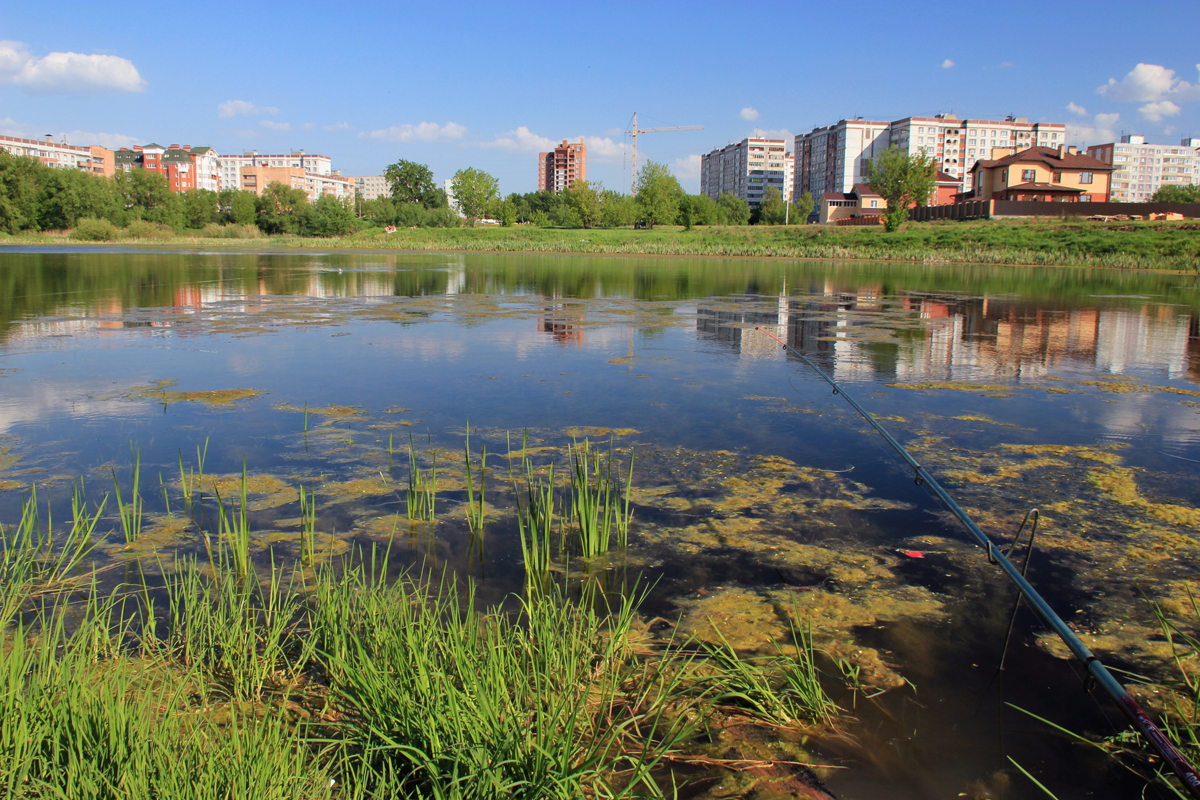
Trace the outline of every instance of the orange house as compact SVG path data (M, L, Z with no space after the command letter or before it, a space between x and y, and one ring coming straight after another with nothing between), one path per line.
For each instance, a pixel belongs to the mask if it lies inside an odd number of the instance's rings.
M1066 202L1106 202L1109 198L1111 177L1114 167L1088 155L1080 154L1075 147L1059 146L1058 148L1034 147L1011 153L997 159L977 162L972 168L974 190L961 198L965 200L1000 200Z

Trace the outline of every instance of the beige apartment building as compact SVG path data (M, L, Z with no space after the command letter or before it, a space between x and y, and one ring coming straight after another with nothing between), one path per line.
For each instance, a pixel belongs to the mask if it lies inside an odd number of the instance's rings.
M913 154L924 152L933 159L936 169L961 182L963 192L972 189L971 167L978 161L992 158L992 148L1017 150L1037 146L1056 147L1065 141L1065 125L1061 123L1031 123L1025 118L1008 116L1003 120L959 119L955 114L941 114L930 117L909 117L890 122L858 118L839 122L796 136L794 146L796 164L795 197L809 191L818 202L825 192L849 193L854 186L868 182L871 163L887 148L894 146Z
M784 198L792 198L794 171L793 154L786 152L786 140L748 137L740 142L717 149L702 157L700 187L700 192L716 200L724 193L731 193L746 201L752 207L758 207L769 187L776 187Z
M244 166L240 172L241 182L238 188L261 195L270 184L278 182L295 189L304 190L309 202L314 204L320 197L329 196L344 202L353 201L355 189L352 180L335 172L329 176L310 173L299 167Z
M294 168L301 169L310 174L329 176L333 174L331 157L317 154L307 154L303 149L286 154L260 154L256 151L246 151L240 155L219 155L218 162L220 189L233 188L241 188L242 183L241 174L242 167Z
M1087 148L1087 154L1113 167L1111 195L1112 202L1147 202L1162 186L1185 186L1200 183L1200 139L1192 138L1182 139L1179 146L1147 144L1143 135L1127 135L1121 137L1121 142L1096 145Z
M346 180L350 181L353 186L353 191L364 200L375 200L381 197L388 197L392 193L385 176L346 176Z

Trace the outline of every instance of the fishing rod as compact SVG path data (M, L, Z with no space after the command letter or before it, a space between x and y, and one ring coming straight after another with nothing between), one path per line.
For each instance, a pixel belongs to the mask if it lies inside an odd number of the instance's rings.
M760 327L755 327L798 358L832 387L833 394L840 395L866 420L905 461L913 471L914 483L927 485L942 505L960 521L979 545L985 549L989 561L999 566L1046 624L1050 626L1087 670L1092 683L1100 685L1170 767L1193 797L1200 800L1200 774L1131 696L1042 597L1023 575L934 478L900 443L813 361L783 340Z

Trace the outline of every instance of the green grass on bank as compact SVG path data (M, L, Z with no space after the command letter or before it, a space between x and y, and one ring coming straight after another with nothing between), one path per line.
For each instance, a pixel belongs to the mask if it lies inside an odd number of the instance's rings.
M903 230L891 234L872 227L783 226L696 227L688 231L679 227L661 227L647 231L628 229L555 229L530 226L432 229L402 229L390 235L377 228L339 238L271 237L252 246L318 248L349 248L430 251L469 251L735 257L772 257L953 262L961 263L1100 267L1105 268L1195 270L1200 263L1200 224L1194 221L1101 223L1071 220L982 220L907 224ZM180 235L170 239L131 239L126 242L162 245L246 246L246 241ZM70 233L41 233L0 239L11 244L74 244Z

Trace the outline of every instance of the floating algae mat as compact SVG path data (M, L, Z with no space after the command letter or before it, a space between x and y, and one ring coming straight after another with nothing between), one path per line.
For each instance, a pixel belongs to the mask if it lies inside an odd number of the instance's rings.
M1019 612L1001 681L995 678L1014 596L995 570L844 403L763 331L779 337L826 369L908 446L998 543L1009 541L1031 506L1041 513L1029 578L1097 653L1163 694L1175 656L1149 601L1186 627L1200 560L1200 359L1196 277L945 265L389 253L84 251L0 250L0 521L8 537L24 520L53 535L37 564L46 580L24 611L49 607L90 587L165 609L168 593L237 574L258 593L280 586L305 609L363 570L426 589L454 580L454 600L516 620L537 591L613 609L621 597L637 601L621 633L623 686L665 692L662 721L695 721L684 706L705 696L704 733L663 752L647 779L688 797L809 797L822 790L854 798L1035 794L1014 760L1060 797L1170 796L1099 754L1056 743L1012 705L1097 739L1123 730L1085 695L1060 646L1027 611ZM286 659L261 674L280 676L263 697L228 683L193 724L228 732L241 713L338 723L322 693L347 690ZM210 678L145 663L150 651L128 655L154 685L184 687ZM785 683L811 666L836 710ZM329 787L329 764L295 764L309 786ZM599 648L580 661L601 679ZM379 598L380 616L410 607ZM256 649L274 640L251 625ZM587 480L575 454L587 443Z

